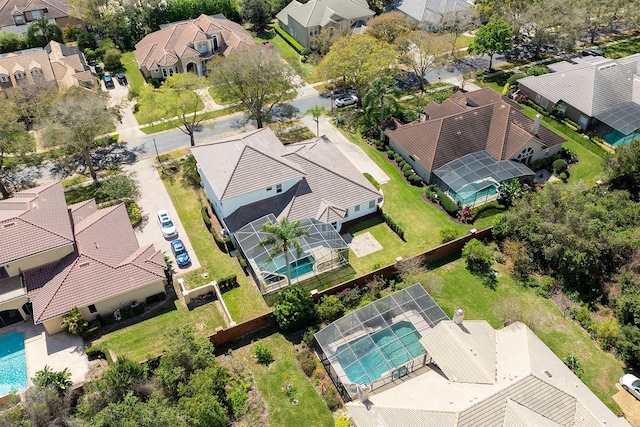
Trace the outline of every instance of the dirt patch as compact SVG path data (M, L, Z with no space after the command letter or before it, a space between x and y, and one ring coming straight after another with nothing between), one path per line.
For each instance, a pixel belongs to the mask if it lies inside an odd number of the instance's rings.
M630 423L635 427L640 427L640 401L634 398L631 394L624 390L622 388L620 384L616 384L616 388L620 391L613 396L614 401L618 404L623 411L626 419Z

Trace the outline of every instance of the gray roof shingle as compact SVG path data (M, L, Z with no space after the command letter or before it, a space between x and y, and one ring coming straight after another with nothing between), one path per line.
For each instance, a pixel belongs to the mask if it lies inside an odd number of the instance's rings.
M436 25L440 24L444 14L468 9L473 4L464 0L400 0L394 8L402 12L406 15L421 23L428 23Z
M287 25L289 25L288 21L290 17L306 28L317 26L323 27L332 22L337 22L343 20L349 20L366 17L374 16L376 13L369 9L368 3L364 0L312 0L306 3L301 3L296 0L294 0L283 9L275 17Z

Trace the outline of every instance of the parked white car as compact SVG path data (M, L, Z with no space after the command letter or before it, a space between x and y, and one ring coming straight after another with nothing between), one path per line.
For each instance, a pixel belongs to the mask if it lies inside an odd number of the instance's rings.
M160 210L157 214L157 219L161 229L162 233L165 238L170 239L177 237L178 233L176 228L169 214L166 210Z
M619 382L625 390L635 397L636 399L640 400L640 379L632 374L626 374L619 378Z
M358 97L355 95L351 94L349 95L341 96L335 100L335 106L338 107L342 107L355 104L358 102Z

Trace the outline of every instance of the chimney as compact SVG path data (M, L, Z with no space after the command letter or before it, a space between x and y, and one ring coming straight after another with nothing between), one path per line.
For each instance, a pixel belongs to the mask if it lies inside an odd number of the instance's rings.
M534 135L538 135L539 131L540 124L541 118L540 114L536 114L533 125L532 132Z
M454 311L454 316L453 321L458 325L462 325L464 317L465 312L464 311L462 308L459 308Z

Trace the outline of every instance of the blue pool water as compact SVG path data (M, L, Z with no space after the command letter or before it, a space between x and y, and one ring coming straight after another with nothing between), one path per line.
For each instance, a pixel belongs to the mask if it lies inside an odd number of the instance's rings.
M384 373L392 370L425 353L424 349L419 342L421 336L409 321L401 321L371 335L365 336L338 347L337 352L337 359L350 382L357 384L364 383L371 383L380 377Z
M13 391L20 392L24 390L27 386L27 371L25 350L24 343L24 335L20 333L12 332L0 336L0 396L3 396Z
M290 264L291 278L293 279L298 277L302 275L313 271L314 262L314 258L312 256L308 256ZM281 275L286 276L286 265L276 269L275 263L273 261L263 266L262 271L273 271L273 272Z

